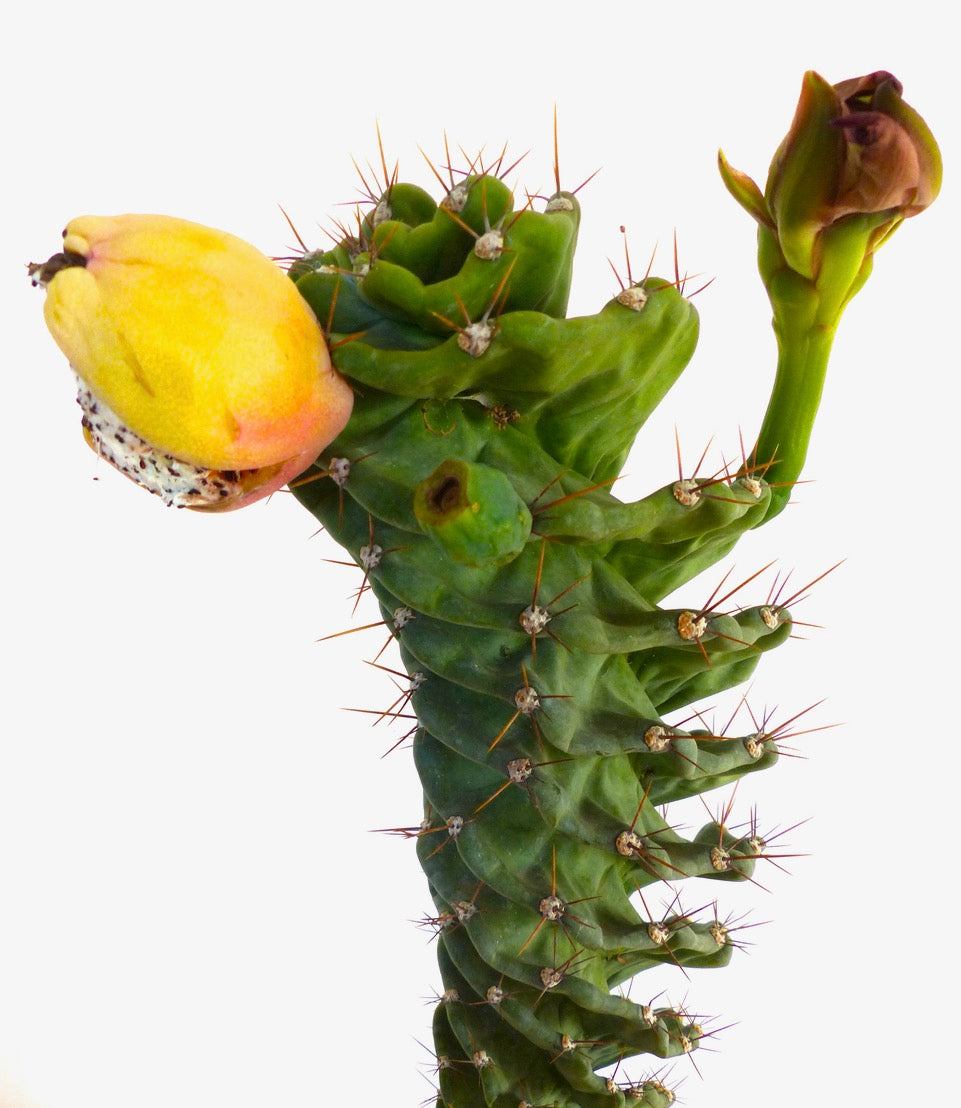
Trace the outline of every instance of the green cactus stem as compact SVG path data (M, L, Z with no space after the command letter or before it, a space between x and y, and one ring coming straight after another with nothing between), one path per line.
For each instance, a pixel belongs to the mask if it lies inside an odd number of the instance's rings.
M360 565L411 680L398 719L414 715L413 750L424 793L424 810L409 830L430 888L443 989L434 1017L438 1108L669 1106L676 1096L660 1077L661 1061L694 1052L707 1032L683 1006L653 1007L621 996L617 987L651 967L723 967L738 944L717 907L717 892L688 897L688 885L750 880L758 862L776 855L755 825L736 831L726 810L688 837L671 823L664 805L710 792L777 763L783 728L754 726L748 734L711 733L689 706L747 680L764 653L791 635L790 600L745 604L737 585L701 607L659 607L664 598L727 555L742 534L780 511L803 464L839 312L865 277L879 229L901 219L899 212L826 218L804 239L818 254L804 273L791 268L778 234L786 187L802 189L807 171L787 144L767 196L721 159L727 186L761 224L760 265L772 298L780 356L771 402L752 457L721 478L672 481L632 504L610 491L636 435L691 358L698 332L697 313L680 284L652 277L623 289L591 317L565 317L580 210L577 197L559 188L542 206L520 205L496 174L468 169L436 204L420 188L391 180L336 248L297 259L289 273L330 334L336 366L357 390L350 424L294 492ZM807 144L845 151L850 133L840 127ZM816 80L821 116L840 94ZM685 708L687 725L668 720Z

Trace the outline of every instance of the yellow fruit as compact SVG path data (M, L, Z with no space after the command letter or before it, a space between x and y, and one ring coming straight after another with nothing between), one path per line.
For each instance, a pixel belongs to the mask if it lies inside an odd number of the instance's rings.
M127 475L181 506L230 508L253 502L302 473L345 426L352 407L353 391L332 367L323 334L313 314L285 274L257 249L229 234L176 218L156 215L123 215L115 217L84 216L68 223L62 253L29 270L35 282L46 286L45 320L82 383L80 398L88 442Z

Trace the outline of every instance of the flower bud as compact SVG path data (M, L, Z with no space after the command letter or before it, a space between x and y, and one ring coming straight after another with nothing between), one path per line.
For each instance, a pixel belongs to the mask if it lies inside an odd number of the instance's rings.
M774 155L763 194L753 179L731 167L720 153L720 173L729 191L758 223L758 266L773 308L772 324L778 347L778 362L774 385L752 457L763 460L763 470L772 490L767 519L783 508L802 469L820 400L833 339L844 309L870 276L875 251L905 219L923 210L935 199L941 184L941 159L937 144L923 120L901 98L902 85L889 73L880 71L831 86L813 71L806 74L791 128Z
M318 321L286 275L258 250L232 235L168 216L124 215L115 217L81 217L67 224L62 252L28 270L35 284L46 286L45 320L79 378L85 437L93 448L128 476L176 506L229 510L248 504L276 490L305 470L348 421L353 399L350 387L333 369Z
M889 73L880 71L831 86L813 71L806 73L794 119L772 162L763 196L750 178L731 169L721 154L721 173L732 195L762 224L774 231L782 255L792 270L816 281L827 249L860 250L860 257L845 258L843 268L857 274L863 262L904 218L919 213L933 201L941 185L941 160L937 145L923 120L901 98L902 84ZM844 231L858 229L855 234L824 235L847 219Z

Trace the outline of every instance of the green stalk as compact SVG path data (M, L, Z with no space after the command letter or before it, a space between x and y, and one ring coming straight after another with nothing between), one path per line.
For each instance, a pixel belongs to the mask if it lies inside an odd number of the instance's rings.
M773 309L773 325L778 347L778 362L773 389L758 438L755 459L773 485L770 506L764 518L770 519L784 508L803 467L820 400L834 337L845 307L865 283L873 267L873 250L901 224L901 219L875 213L864 215L851 215L823 231L817 245L816 271L813 280L792 268L786 260L775 230L763 224L759 229L758 266L768 290Z
M766 478L772 486L770 504L765 520L776 516L789 502L793 486L802 470L819 405L836 328L815 322L808 327L798 327L795 321L782 322L775 319L775 327L778 343L778 361L774 385L755 450L756 461L762 468L768 463Z

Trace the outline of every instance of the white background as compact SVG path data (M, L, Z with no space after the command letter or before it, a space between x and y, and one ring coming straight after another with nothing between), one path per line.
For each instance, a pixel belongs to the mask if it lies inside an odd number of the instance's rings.
M956 1010L957 553L957 245L955 38L939 20L943 5L593 3L568 16L557 6L365 3L354 10L276 1L256 9L178 0L155 6L54 0L7 17L1 70L5 140L3 267L3 729L0 738L0 1108L294 1108L387 1101L412 1108L429 1095L429 999L437 983L428 935L409 922L430 909L411 845L369 830L418 822L418 789L407 750L379 758L394 737L343 707L384 707L395 695L387 678L363 664L382 643L379 630L317 644L316 639L350 625L350 593L359 579L289 495L219 519L168 510L109 470L82 443L69 370L47 333L23 265L58 250L62 224L82 212L165 211L231 230L276 255L293 245L279 203L312 245L358 191L350 159L376 161L375 120L404 176L430 183L417 143L441 162L444 130L468 151L533 150L515 176L533 192L551 190L551 111L558 106L563 184L571 188L602 166L587 189L572 311L593 312L614 290L607 257L621 260L623 222L639 270L658 241L661 272L670 274L669 243L677 227L683 268L717 279L699 298L703 340L691 368L646 430L621 494L636 496L673 478L675 424L690 468L713 433L715 463L756 430L773 364L767 305L754 271L752 224L723 191L713 164L719 144L735 165L761 178L791 118L803 70L814 67L831 80L890 68L943 143L949 182L935 207L895 235L843 324L799 503L738 549L735 573L746 576L774 556L802 582L847 559L806 601L802 617L827 627L761 661L750 703L789 715L827 696L810 721L846 724L797 741L805 757L744 783L736 812L758 805L762 829L811 820L786 838L800 857L723 903L769 923L746 934L756 945L728 969L638 980L633 995L644 1001L661 988L728 1028L690 1064L672 1069L689 1108L946 1102ZM685 591L699 603L720 574Z

